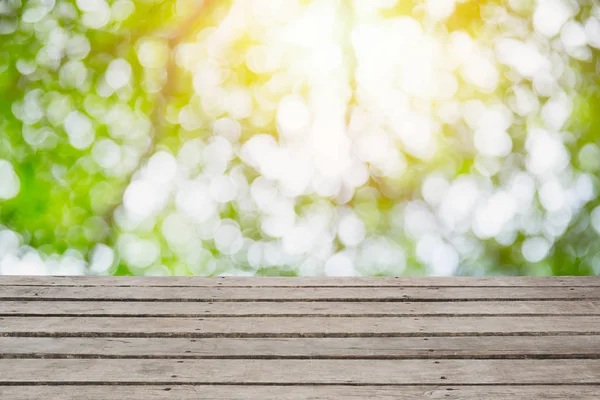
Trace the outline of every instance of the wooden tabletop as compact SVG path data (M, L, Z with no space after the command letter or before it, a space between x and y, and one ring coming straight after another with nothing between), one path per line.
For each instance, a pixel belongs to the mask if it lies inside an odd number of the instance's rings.
M30 277L0 276L0 400L109 400L118 399L141 400L206 399L222 400L433 399L487 400L554 399L600 399L600 277L513 278L250 278Z

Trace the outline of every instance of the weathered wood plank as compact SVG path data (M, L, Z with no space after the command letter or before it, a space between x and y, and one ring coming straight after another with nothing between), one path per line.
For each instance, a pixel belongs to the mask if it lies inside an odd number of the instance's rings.
M600 386L591 385L577 386L425 386L418 387L414 386L245 386L178 385L174 386L159 385L131 386L0 386L0 398L14 400L38 400L43 398L55 400L107 400L111 393L117 393L120 400L273 400L321 400L344 399L364 400L368 399L379 400L406 400L429 399L464 400L563 400L567 399L588 400L597 400Z
M116 360L96 359L0 359L0 384L55 383L137 383L152 382L156 384L179 383L197 384L202 383L289 384L407 384L411 385L496 384L600 384L600 360L499 360L212 360L140 360L122 359Z
M329 338L208 338L194 339L172 338L70 338L0 337L0 358L136 358L328 358L600 358L600 336L516 336L506 337L492 336L488 337L435 337Z
M500 315L600 315L600 301L575 300L577 301L483 301L459 302L295 302L167 302L120 302L106 301L102 302L84 301L0 301L0 316L103 316L208 317L283 316L452 316L456 315L471 316Z
M0 336L94 336L117 337L318 337L385 336L466 335L537 335L600 334L600 317L551 316L551 317L409 317L316 317L310 318L272 317L222 318L146 318L60 317L4 317L0 319Z
M333 287L356 286L379 287L383 286L404 287L436 286L457 287L502 286L512 287L519 286L540 286L544 287L579 286L600 286L600 277L576 277L572 276L558 277L343 277L337 278L315 277L170 277L114 277L50 276L0 276L0 285L67 286L177 286L205 287L220 286L245 287L279 287L283 286L300 287Z
M498 287L494 288L452 287L402 288L381 287L376 290L372 288L296 288L292 290L284 287L262 288L250 288L208 287L204 288L184 287L179 288L157 287L58 287L3 286L0 289L0 300L97 300L180 301L336 301L342 300L351 301L445 301L496 300L574 300L579 299L600 300L600 290L595 287L557 287L553 288L531 287Z

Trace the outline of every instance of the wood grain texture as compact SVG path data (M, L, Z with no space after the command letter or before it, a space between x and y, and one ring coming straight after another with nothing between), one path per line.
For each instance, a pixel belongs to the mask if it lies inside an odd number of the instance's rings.
M424 317L417 318L403 317L331 317L319 318L261 317L235 318L154 318L52 317L3 317L0 321L0 336L94 336L117 337L304 337L395 336L462 336L519 335L567 335L600 334L600 317L553 316L549 317Z
M253 386L169 385L140 386L0 386L0 398L14 400L38 400L42 399L61 400L105 400L114 399L109 393L118 393L118 400L293 400L324 400L341 399L364 400L416 400L420 399L475 400L597 400L600 386L437 386L314 386Z
M600 280L596 278L314 278L178 278L0 277L0 399L106 400L116 398L133 400L184 399L245 400L426 399L485 400L514 399L598 399L600 391Z
M488 337L429 337L369 338L207 338L195 339L173 338L74 338L0 337L0 357L5 358L199 358L466 358L600 358L600 336L573 336L566 338L562 336L492 336Z
M242 287L350 287L354 286L375 287L419 287L423 286L468 287L496 286L507 287L529 287L600 286L600 277L440 277L344 277L336 278L314 277L184 277L106 277L56 276L0 276L0 285L47 286L119 286L194 287L210 287L219 286Z
M576 300L578 301L482 301L460 302L301 302L149 302L106 301L102 302L84 301L8 301L0 302L0 316L123 316L186 317L220 317L275 316L444 316L527 315L537 316L548 315L600 315L600 301Z
M394 288L390 287L372 288L297 288L293 289L282 287L256 288L206 287L181 287L177 288L161 287L61 287L1 286L0 291L0 300L86 300L97 301L101 300L174 301L202 301L206 302L227 301L396 301L451 301L496 300L514 301L519 300L600 300L600 289L595 287L555 287L551 288L535 287L496 287L492 288L478 287L410 287Z
M0 384L55 383L134 383L152 382L165 384L169 383L206 384L210 383L229 384L237 383L254 384L344 384L367 385L403 384L414 385L467 384L600 384L600 360L562 360L558 362L551 360L211 360L139 360L121 359L117 360L95 359L2 359L0 363Z

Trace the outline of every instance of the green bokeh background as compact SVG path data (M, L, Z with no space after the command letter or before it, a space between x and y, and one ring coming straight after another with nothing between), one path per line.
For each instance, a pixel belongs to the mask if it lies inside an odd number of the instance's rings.
M204 28L217 25L230 7L229 1L211 1L137 0L130 15L122 21L112 20L100 29L90 29L84 25L76 2L64 0L50 1L0 0L0 159L11 161L22 185L17 197L0 203L0 223L21 235L25 243L48 255L75 249L86 257L97 242L114 246L118 233L114 228L113 214L136 168L118 175L107 175L90 161L89 150L79 150L70 145L61 125L59 109L58 121L46 116L33 123L37 127L49 127L53 132L43 146L33 146L23 138L23 123L15 115L14 107L26 94L38 89L43 91L40 101L43 107L49 107L53 101L65 110L109 107L117 103L127 104L134 112L146 117L152 124L149 143L139 141L131 144L138 150L135 164L139 166L156 150L165 149L176 152L187 137L168 121L169 108L188 103L190 95L191 78L169 61L164 68L166 82L159 91L146 90L142 81L148 72L139 63L135 50L139 38L153 37L163 41L173 50L178 43L188 40ZM544 275L594 275L594 259L600 256L600 240L589 224L589 214L600 202L598 198L589 203L554 246L551 256L538 263L525 263L516 246L526 238L518 237L514 246L504 247L492 241L485 243L486 258L462 265L461 274ZM91 84L73 88L61 81L59 72L64 60L57 65L44 65L39 55L49 28L60 26L72 35L77 33L89 39L90 50L84 60L90 82L100 79L110 62L117 57L127 60L133 68L132 85L106 98L96 95ZM577 138L569 143L573 168L593 174L599 188L600 161L582 166L579 151L588 143L600 144L600 53L594 49L592 61L571 62L579 77L575 108L567 129ZM400 181L391 182L399 194L394 198L368 195L368 191L359 191L350 204L363 217L367 226L377 230L385 225L378 214L409 198L430 169L409 158L410 168ZM483 9L492 1L467 1L458 5L447 25L449 31L460 29L475 35L481 34ZM472 171L473 158L457 154L452 157L457 176ZM416 2L400 1L397 6L383 12L388 17L413 14ZM257 275L295 275L295 270L276 265L259 269ZM414 255L407 252L407 275L421 275L427 272L417 263ZM35 9L53 3L52 9L36 22L27 22ZM25 76L19 69L19 62L30 62L37 66L36 72ZM260 78L248 70L237 71L239 80L250 82ZM108 135L106 126L94 123L97 140ZM591 12L588 3L583 2L578 18L583 20ZM114 271L116 275L133 274L123 263ZM237 211L232 208L222 213L222 217L238 218ZM201 130L193 134L206 138L211 132ZM317 199L306 198L297 205L314 203ZM172 265L173 273L190 274ZM379 182L371 181L367 186L378 187ZM165 255L164 263L169 266L169 258Z

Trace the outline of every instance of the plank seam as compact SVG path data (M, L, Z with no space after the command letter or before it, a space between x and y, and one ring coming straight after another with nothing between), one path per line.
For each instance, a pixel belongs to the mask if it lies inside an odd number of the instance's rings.
M197 332L123 332L42 332L16 331L12 332L0 332L0 337L56 337L99 338L354 338L403 337L457 337L498 336L508 337L513 336L600 336L600 331L563 331L541 332L374 332L352 333L225 333L211 332L207 333Z
M359 386L374 387L413 387L417 386L438 387L442 386L463 387L490 387L499 386L528 387L551 386L559 387L562 386L600 386L600 380L597 382L568 382L560 383L536 382L524 384L499 382L500 383L450 383L446 382L432 383L421 383L417 382L402 384L378 383L326 382L287 383L275 382L223 382L171 381L93 381L89 382L77 381L0 381L0 387L3 386L182 386L186 385L203 386L283 386L287 387L300 386L350 386L355 387Z
M250 299L242 298L238 299L214 298L207 299L189 298L172 299L172 298L161 299L155 298L86 298L32 297L8 297L4 298L0 297L0 301L37 301L54 302L58 301L65 302L148 302L188 303L191 302L204 303L227 302L243 302L247 303L260 302L281 302L279 303L298 302L308 303L317 302L343 302L374 303L415 302L413 303L430 302L434 303L443 302L507 302L518 301L522 302L533 301L569 301L573 302L578 301L595 301L600 300L600 297L586 297L582 298L564 297L560 297L550 298L546 297L536 298L441 298L412 298L408 297L396 298L330 298L256 298Z
M600 359L600 353L596 354L538 354L526 355L516 354L462 355L429 355L393 356L288 356L253 355L225 356L207 356L181 355L110 355L88 354L71 354L12 353L8 354L0 354L0 359L117 359L168 360L201 360L205 359L210 360L549 360Z
M180 318L184 319L189 318L291 318L348 318L352 317L361 318L391 318L396 317L400 318L419 317L525 317L595 317L600 316L600 313L540 313L536 314L514 313L439 313L417 314L413 313L405 314L373 313L375 314L242 314L152 314L99 314L77 313L0 313L1 318L11 317L16 318L52 317L55 318L66 317L107 318Z
M239 288L241 289L246 288L314 288L371 288L375 289L388 288L408 289L413 288L468 288L472 289L483 288L506 288L512 286L502 285L446 285L442 286L428 285L384 285L380 286L370 285L222 285L218 284L214 285L97 285L85 284L81 285L47 284L18 284L12 283L4 284L0 283L0 288L3 286L17 286L21 288L32 288L39 287L86 288L92 287L121 288L228 288L232 289ZM550 285L546 286L542 285L519 285L514 287L523 288L532 288L545 289L574 287L579 288L589 288L600 287L600 285L581 285L581 286L569 284L570 285Z

